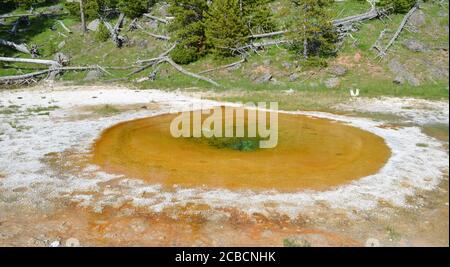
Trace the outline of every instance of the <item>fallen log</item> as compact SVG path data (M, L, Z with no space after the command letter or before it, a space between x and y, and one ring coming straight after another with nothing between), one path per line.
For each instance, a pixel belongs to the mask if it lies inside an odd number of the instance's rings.
M33 13L15 14L8 14L0 15L0 19L5 19L10 18L21 17L38 16L59 16L68 15L68 13L66 12L64 13Z
M367 12L360 14L347 17L344 18L331 21L332 25L337 28L348 27L352 24L376 18L380 16L386 12L384 10L380 10L374 7L372 9ZM266 33L250 35L249 38L254 39L271 37L283 35L289 32L290 31L284 30L286 31L278 31Z
M17 44L13 42L2 39L0 39L0 45L6 46L16 50L23 53L32 55L28 48L25 44Z
M174 62L171 58L167 57L164 57L162 61L166 62L168 63L178 71L188 76L190 76L197 79L202 80L211 84L217 87L220 87L220 85L216 82L211 79L207 78L202 76L188 71L183 68Z
M244 58L236 62L226 65L215 68L202 71L198 73L199 75L208 73L224 69L227 69L236 66L236 65L244 63L246 60L246 58Z
M175 43L167 50L158 56L158 57L150 59L144 60L140 60L136 61L136 64L141 65L146 63L150 63L155 62L166 56L176 47L177 43Z
M125 37L119 35L120 29L122 25L125 18L124 12L119 15L119 18L115 26L113 27L109 22L105 21L103 21L104 24L110 33L112 39L116 46L120 48L123 44L125 41Z
M0 57L0 61L6 62L10 62L25 63L38 64L47 65L55 67L61 67L61 63L60 65L58 62L51 60L36 59L20 58L4 57Z
M161 17L154 16L150 14L146 13L142 15L144 16L151 19L162 23L166 24L170 23L168 22L173 19L173 17L159 18Z
M255 43L251 43L241 47L235 48L228 48L226 49L230 49L234 52L240 52L248 50L246 49L251 49L256 50L269 46L284 44L288 44L290 42L287 40L282 39L280 40L276 40L265 42Z
M68 32L68 33L72 33L72 31L65 25L63 21L59 20L58 21L58 22L64 30Z
M354 23L372 19L379 17L382 12L380 11L376 8L372 8L371 10L365 13L351 16L340 19L334 20L332 22L333 26L338 27L339 27Z
M31 78L35 78L44 75L50 75L54 76L62 71L80 71L93 70L98 69L108 74L111 74L105 70L101 67L97 65L95 66L85 66L63 67L52 67L48 69L31 73L24 74L20 75L5 76L1 77L0 75L0 83L7 83L14 82L20 80L26 80Z
M264 38L276 36L282 35L286 33L288 33L288 31L277 31L273 32L258 34L254 34L249 36L249 38L257 39L258 38Z
M0 82L3 83L7 83L19 80L23 80L33 78L44 75L44 74L48 74L51 70L42 70L44 71L40 71L26 74L21 75L17 75L7 76L0 77Z
M137 23L136 22L136 26L140 29L145 33L157 39L161 40L170 41L171 38L169 36L165 36L152 33L145 30L142 26Z
M388 50L394 43L399 36L409 19L418 8L418 7L416 4L404 17L402 21L394 35L386 46L385 48L380 51L379 56L382 57L386 56Z

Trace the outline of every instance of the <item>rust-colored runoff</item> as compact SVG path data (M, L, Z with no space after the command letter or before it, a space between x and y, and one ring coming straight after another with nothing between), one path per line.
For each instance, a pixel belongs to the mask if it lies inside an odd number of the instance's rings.
M298 115L283 114L279 113L279 135L278 146L273 149L259 149L251 151L242 151L212 146L204 142L198 142L189 138L173 138L170 133L170 123L178 114L170 114L124 122L105 130L93 146L93 163L99 165L105 171L142 179L147 182L169 186L218 188L233 189L274 190L289 192L307 189L324 190L376 173L384 166L390 156L390 150L382 138L366 131L331 120Z

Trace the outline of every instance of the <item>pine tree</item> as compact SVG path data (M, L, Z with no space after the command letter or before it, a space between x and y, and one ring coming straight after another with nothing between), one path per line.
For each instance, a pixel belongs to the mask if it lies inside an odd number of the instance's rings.
M131 18L135 18L139 16L148 11L149 6L154 4L154 0L148 1L150 0L118 0L118 4L117 5L120 11L124 13L125 13L125 15Z
M174 61L180 64L187 64L196 60L206 53L206 41L204 25L204 15L208 9L208 0L170 0L169 3L170 4L169 11L175 17L170 26L170 31L173 32L174 37L178 42L176 48L171 52L171 56Z
M212 49L213 53L223 56L228 56L232 55L232 49L241 46L245 43L250 32L248 27L246 26L240 0L223 0L219 1L214 1L209 10L206 21L206 35L208 44Z
M273 0L239 0L239 4L242 11L241 15L243 16L247 26L252 32L269 32L275 29L275 24L272 18L272 13L268 4Z
M332 20L330 13L327 9L332 2L332 0L291 0L294 6L295 13L294 20L291 26L291 32L290 36L293 41L292 47L297 53L301 54L305 60L311 57L317 57L326 56L332 54L335 49L335 44L337 40L337 36L334 28L331 22Z
M407 13L417 2L417 0L380 0L378 3L379 6L392 8L394 12L399 13Z

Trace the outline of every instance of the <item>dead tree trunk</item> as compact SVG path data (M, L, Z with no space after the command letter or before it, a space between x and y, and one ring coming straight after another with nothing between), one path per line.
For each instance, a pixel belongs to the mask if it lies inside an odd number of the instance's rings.
M418 8L418 6L416 5L406 14L397 30L394 35L389 42L385 48L381 51L380 50L379 56L382 57L386 56L388 50L394 43L399 36L409 19Z
M236 62L226 65L215 68L202 71L198 73L199 75L208 73L220 70L225 69L231 68L237 65L244 63L246 60L246 58L244 58Z
M31 56L31 53L25 44L17 44L13 42L2 39L0 39L0 45L5 46L7 46L18 51L26 54L30 54Z
M220 85L216 82L210 79L188 71L183 68L174 62L171 58L167 57L164 57L162 61L164 61L168 63L172 66L178 71L188 76L190 76L197 79L202 80L211 84L217 87L220 87Z
M171 38L168 36L160 35L149 32L145 30L142 26L137 23L136 22L136 26L144 32L149 35L155 38L160 40L169 41Z
M150 14L146 13L142 15L153 20L157 21L161 23L168 24L170 20L174 19L171 17L162 18L155 16L154 16Z
M82 28L82 32L85 33L87 32L87 27L85 19L84 8L84 0L79 0L80 8L80 15Z
M109 22L105 21L103 21L104 24L110 33L112 39L116 45L117 47L121 48L123 44L125 41L125 37L119 35L120 29L123 23L125 17L124 13L121 13L117 22L115 26L113 28L112 26Z
M4 57L0 57L0 61L5 62L27 63L36 64L48 65L56 68L61 67L62 67L61 64L55 61L51 60L36 59L20 58Z
M69 33L72 33L72 31L65 25L63 21L59 20L58 21L58 22L65 31Z

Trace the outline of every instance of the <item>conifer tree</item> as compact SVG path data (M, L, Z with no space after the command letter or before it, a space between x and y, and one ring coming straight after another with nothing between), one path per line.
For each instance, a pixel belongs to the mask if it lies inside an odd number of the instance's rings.
M208 43L214 53L223 56L228 56L232 55L232 49L241 46L245 43L250 32L248 27L246 26L243 14L244 11L241 7L241 0L222 0L218 1L214 1L210 7L206 20L206 35Z
M176 48L171 52L171 56L174 61L181 64L187 64L196 60L206 53L206 41L204 25L204 15L208 9L208 0L170 0L169 12L175 17L170 26L170 31L173 32L174 37L178 42Z
M275 29L275 24L272 18L272 13L268 4L273 0L239 0L240 9L242 10L242 16L243 16L247 26L252 32L269 32Z
M331 22L332 20L330 13L327 9L332 2L332 0L291 0L293 4L295 13L293 22L291 26L291 32L290 36L293 41L292 48L298 53L302 55L305 60L311 57L317 57L326 56L332 54L335 49L335 44L337 40L337 35Z

